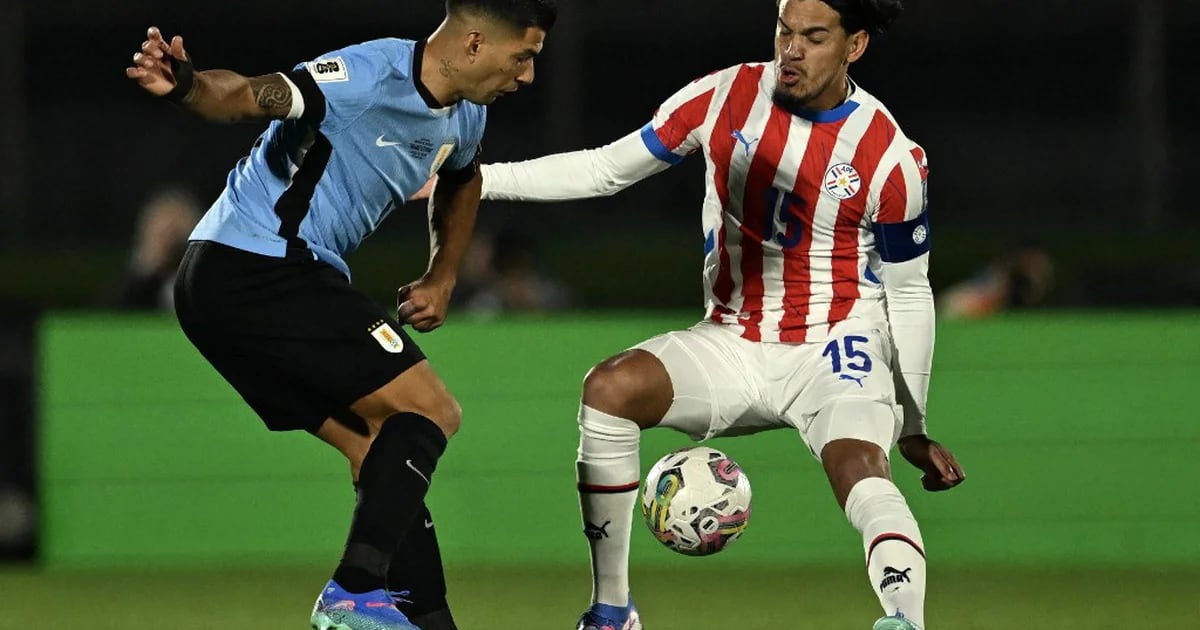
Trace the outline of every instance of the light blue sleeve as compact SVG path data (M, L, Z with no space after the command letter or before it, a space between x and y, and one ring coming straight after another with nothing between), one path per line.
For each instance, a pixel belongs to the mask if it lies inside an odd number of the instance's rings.
M461 170L470 166L479 152L486 125L486 106L471 105L472 112L465 122L460 142L442 168L449 170Z
M321 56L314 60L298 65L297 70L307 70L323 95L325 113L320 125L320 131L327 133L335 133L346 128L373 105L384 91L380 89L380 84L391 71L391 63L382 41L373 41L347 47Z

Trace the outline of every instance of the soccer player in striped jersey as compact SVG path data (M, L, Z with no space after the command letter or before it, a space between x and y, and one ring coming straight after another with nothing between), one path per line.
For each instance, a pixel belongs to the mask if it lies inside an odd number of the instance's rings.
M336 448L348 458L358 497L344 554L311 613L313 630L454 630L433 523L423 502L440 455L461 421L460 407L399 321L425 332L440 327L473 226L480 192L477 151L484 131L487 103L534 80L534 62L557 15L553 0L446 0L446 18L434 33L422 41L383 39L346 47L281 73L250 78L227 70L195 71L178 35L168 42L154 27L125 74L144 89L210 121L271 121L249 154L230 173L227 186L193 232L177 278L175 307L182 328L196 347L273 431L306 430ZM437 172L441 175L429 204L431 247L428 270L420 279L400 289L397 319L351 285L345 257L376 229L385 217ZM329 497L309 497L315 511L328 509Z
M644 128L601 148L483 167L483 196L490 199L548 201L609 195L699 152L707 164L703 210L705 319L690 329L660 335L598 364L585 378L579 417L581 435L577 468L582 513L592 552L594 585L592 605L578 623L579 630L635 630L642 627L628 590L630 517L638 495L640 430L663 425L700 439L788 427L796 430L824 467L839 505L863 537L869 579L885 611L875 630L924 628L925 550L917 523L891 477L888 454L893 446L923 473L924 488L934 491L956 487L965 477L951 453L926 435L925 406L934 341L934 309L927 273L931 237L926 196L927 165L924 150L904 134L883 104L848 77L848 67L863 55L873 34L882 34L902 9L898 0L784 0L779 3L774 63L745 63L702 77L670 97Z

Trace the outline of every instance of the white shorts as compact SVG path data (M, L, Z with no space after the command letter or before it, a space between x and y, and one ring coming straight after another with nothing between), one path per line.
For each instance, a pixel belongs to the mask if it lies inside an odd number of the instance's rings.
M896 400L892 366L894 348L887 324L849 320L836 326L828 340L799 344L749 342L719 323L702 322L686 330L666 333L635 346L656 356L665 365L674 389L674 401L660 425L675 429L697 440L789 427L797 429L808 448L818 459L825 444L838 439L859 439L877 444L887 453L896 444L902 427L902 411Z

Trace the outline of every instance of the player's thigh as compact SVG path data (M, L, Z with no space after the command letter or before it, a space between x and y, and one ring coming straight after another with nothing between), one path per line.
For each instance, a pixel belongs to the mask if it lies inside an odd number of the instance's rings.
M371 428L372 434L376 434L384 421L393 415L403 412L417 413L433 421L449 436L457 431L461 421L461 409L438 374L426 359L399 374L387 383L351 404L350 409L358 416L363 418Z
M826 445L837 440L857 440L877 445L885 454L894 446L902 426L902 414L896 399L892 370L892 341L886 326L845 326L826 341L796 348L806 356L797 357L800 378L792 379L790 385L795 390L779 393L793 402L782 412L787 422L798 429L811 452L819 458Z
M339 403L308 387L286 371L279 369L277 362L253 350L252 345L219 331L210 331L191 324L184 329L188 337L213 367L234 389L272 431L306 430L313 433L330 417L339 411Z
M181 269L181 278L176 293L180 324L196 346L274 430L302 429L314 431L328 418L345 416L352 405L394 382L398 377L426 360L422 352L388 313L352 286L340 272L304 253L277 260L210 243L191 247Z
M747 356L749 343L715 324L702 323L686 330L669 332L641 343L634 348L651 353L661 361L670 378L673 394L671 405L659 425L682 432L697 440L728 434L736 428L768 424L758 410L756 388L751 358Z

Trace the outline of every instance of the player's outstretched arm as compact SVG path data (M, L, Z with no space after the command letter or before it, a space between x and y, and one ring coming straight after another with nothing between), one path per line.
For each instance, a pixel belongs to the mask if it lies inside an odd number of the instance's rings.
M459 267L471 238L480 201L481 177L475 163L467 170L443 174L434 185L429 205L430 261L427 272L417 281L399 289L397 299L398 305L397 318L420 332L429 332L441 326L445 320L451 295L456 282Z
M712 73L693 82L673 94L658 108L649 124L603 147L552 155L522 162L490 164L483 168L483 198L488 199L518 201L559 201L612 195L636 182L663 171L703 147L704 137L702 130L712 96L721 82L732 78L735 67L723 72Z
M639 181L669 168L671 164L656 157L645 145L639 132L635 132L614 142L599 148L556 154L522 162L488 164L483 167L483 199L518 201L558 201L609 196Z
M293 87L283 75L275 74L256 77L246 77L228 70L195 71L183 45L183 37L175 35L168 44L157 27L150 27L140 51L133 55L133 66L126 69L126 75L149 93L174 101L205 119L217 122L229 122L296 117Z

